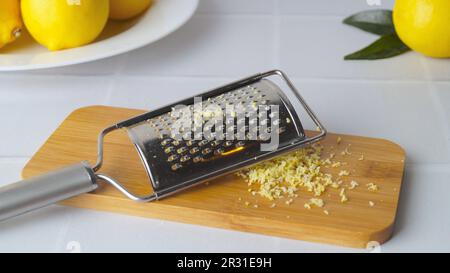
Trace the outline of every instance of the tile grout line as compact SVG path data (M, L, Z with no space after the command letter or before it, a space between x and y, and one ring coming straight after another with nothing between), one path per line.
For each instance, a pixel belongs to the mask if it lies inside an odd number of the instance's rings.
M424 80L408 79L390 79L388 78L382 79L350 78L338 78L328 77L324 78L312 77L290 76L291 79L295 81L320 82L334 82L347 83L351 82L362 83L398 83L402 84L413 83L428 83L429 81L425 79ZM194 75L169 75L155 74L151 75L137 74L125 74L121 73L122 78L138 78L156 80L161 80L166 79L171 80L175 79L184 80L235 80L243 77L243 75L238 76L236 75L226 75L222 76L218 75L206 75L202 74ZM433 80L433 82L441 83L446 84L450 84L450 79L448 80ZM262 71L254 71L257 73ZM288 74L289 76L289 71L286 71ZM106 74L105 78L109 76ZM69 77L74 77L72 76L66 76Z
M434 82L432 78L431 72L427 62L424 60L426 60L424 56L420 56L420 62L424 69L425 73L425 78L427 79L427 83L428 91L439 118L439 122L440 124L444 124L444 130L446 133L446 148L448 152L449 155L450 153L450 124L445 121L447 121L446 116L445 110L443 108L437 96L437 91Z
M16 161L18 163L24 160L28 160L32 158L29 156L16 156L0 155L0 164L5 163L11 163L11 160ZM4 161L6 162L3 162Z
M137 74L125 74L121 71L110 74L100 75L67 75L59 74L56 76L63 78L102 78L106 79L112 77L116 77L120 75L123 78L134 78L157 79L169 79L192 80L235 80L244 76L240 75L241 76L233 75L208 75L204 74L192 75L185 75L181 74L177 75L169 75L155 74L151 75ZM383 78L377 79L355 78L346 78L324 77L325 78L313 77L291 76L289 77L293 80L299 81L318 82L322 81L327 82L339 82L344 83L348 82L367 83L427 83L431 80L423 79L425 80L407 79L395 79ZM27 77L44 78L54 78L54 75L26 75ZM434 80L433 78L432 82L437 83L450 84L450 79L446 80ZM25 76L25 75L14 75L13 78L19 78ZM261 71L255 71L256 73ZM0 80L2 77L0 74Z
M110 82L108 84L108 89L106 95L104 99L104 103L105 105L109 105L111 101L115 84L118 79L122 74L124 67L127 62L128 58L128 53L126 53L119 56L116 67L114 71L111 76Z
M244 12L240 13L222 12L223 13L217 12L198 12L194 15L196 16L203 17L214 17L218 16L231 17L250 17L248 16L257 17L268 17L273 15L273 12L262 13L256 13ZM308 18L320 18L341 19L347 16L349 15L337 14L326 14L314 13L310 14L300 13L297 14L293 13L283 13L279 12L279 16L287 17Z
M135 78L158 79L203 80L233 80L244 77L242 75L238 76L234 75L209 75L205 74L189 75L185 75L181 74L177 75L170 75L154 74L150 75L138 74L125 74L124 70L129 54L125 54L118 62L117 67L114 72L115 73L100 75L79 75L57 74L57 78L70 78L74 79L79 78L94 79L102 78L106 79L111 77L115 80L120 77L123 78ZM336 82L345 83L349 82L366 83L428 83L431 81L434 83L450 84L450 79L446 80L438 79L431 79L429 70L427 71L428 75L425 79L421 80L413 79L397 79L381 78L377 79L333 77L323 77L325 78L315 77L289 76L291 79L296 81L319 82ZM274 19L274 37L273 46L274 46L272 63L273 61L275 68L280 68L279 51L279 28L278 24L280 19ZM22 74L8 75L0 74L0 79L5 78L17 78L28 77L37 79L54 78L56 75L32 75ZM430 69L423 63L423 59L421 59L423 70ZM113 81L108 89L111 90L115 81ZM258 73L262 71L254 71ZM4 92L1 89L0 92Z
M450 176L450 163L406 163L405 166L407 168L414 168L412 169L423 171L428 169L429 170L434 171L432 172L440 171L444 173L448 173Z
M73 212L69 211L68 211L66 216L65 217L64 223L59 230L58 234L58 238L55 243L54 250L55 254L57 252L62 252L67 249L68 252L67 245L70 242L66 242L67 240L67 235L70 228L71 224L73 221ZM66 243L66 245L63 244Z
M273 41L274 51L273 61L274 65L274 69L280 69L280 50L281 46L280 41L281 33L280 35L281 27L279 4L279 0L275 0L273 3L273 7L274 33Z

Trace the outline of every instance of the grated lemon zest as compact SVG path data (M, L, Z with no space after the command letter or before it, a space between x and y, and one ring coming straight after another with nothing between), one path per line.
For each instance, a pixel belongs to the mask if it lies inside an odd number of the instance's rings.
M347 188L351 190L357 187L358 185L359 187L359 183L355 182L357 181L352 180L350 183L350 186Z
M261 196L271 200L287 197L296 197L296 192L302 188L316 196L321 196L325 191L327 187L333 185L333 178L331 174L326 174L321 171L321 167L327 166L326 159L321 158L323 147L317 143L296 151L256 165L238 173L238 175L243 177L254 185L258 185L260 189L248 191L254 191ZM293 202L288 200L287 204Z
M367 184L366 185L368 190L374 192L379 190L377 189L379 189L377 185L373 183L369 183Z
M318 207L323 207L324 205L324 201L322 199L316 198L312 198L309 200L309 204L312 205L314 205Z

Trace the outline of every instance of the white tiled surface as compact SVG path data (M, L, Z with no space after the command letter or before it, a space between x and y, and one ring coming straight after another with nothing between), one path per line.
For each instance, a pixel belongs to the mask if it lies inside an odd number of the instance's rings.
M344 79L372 79L395 80L425 80L424 68L421 62L422 57L412 53L407 53L394 59L388 59L372 62L368 65L366 61L354 62L344 61L342 57L369 44L377 38L376 36L342 25L342 17L293 16L285 16L280 19L279 47L280 53L279 57L280 67L290 72L291 76L298 77Z
M330 131L388 138L404 147L409 157L394 237L381 247L381 251L450 251L450 134L450 60L433 60L411 52L393 59L373 62L343 62L342 56L368 43L376 38L339 23L347 14L379 6L368 6L366 0L203 0L195 17L178 31L163 40L139 50L98 62L41 71L0 74L0 113L3 133L0 137L0 186L18 180L21 168L69 112L80 106L100 104L140 108L154 108L247 75L273 68L281 68L289 74ZM0 251L56 251L67 252L72 244L79 245L82 251L224 251L314 252L323 251L359 251L338 247L217 229L55 206L0 224ZM381 0L381 8L390 8L394 0ZM367 0L374 4L378 0Z
M343 0L335 1L331 0L309 1L287 0L283 0L278 2L280 14L289 14L320 15L328 15L347 16L361 10L376 9L382 8L385 9L392 9L394 0Z
M238 77L262 69L273 67L274 41L267 38L274 36L274 26L272 17L256 15L206 15L202 14L195 17L175 34L154 44L129 54L122 69L123 74L132 75L192 76L229 76Z

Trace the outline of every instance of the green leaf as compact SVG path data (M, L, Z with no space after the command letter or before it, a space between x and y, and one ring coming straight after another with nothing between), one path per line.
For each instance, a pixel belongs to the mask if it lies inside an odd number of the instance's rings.
M395 33L382 36L377 40L365 48L353 53L348 55L343 58L346 60L372 60L388 58L396 56L406 52L410 50L398 37Z
M355 14L345 19L344 19L343 23L349 25L356 27L360 29L374 34L383 35L395 33L395 29L393 23L392 10L387 10L379 9L377 10L373 10L363 11Z

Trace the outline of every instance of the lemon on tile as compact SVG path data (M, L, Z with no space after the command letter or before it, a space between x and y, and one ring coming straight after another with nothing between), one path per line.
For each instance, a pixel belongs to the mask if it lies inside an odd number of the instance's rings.
M20 35L22 28L22 21L20 15L20 0L1 0L0 3L0 48L7 44L12 42L17 39Z
M90 43L101 33L107 21L109 12L109 0L21 0L21 7L23 20L27 29L36 41L45 46L50 50L58 50L77 47Z
M397 33L401 40L412 49L427 56L442 58L450 57L450 33L449 29L450 25L450 0L397 0L394 7L393 14L394 25Z
M149 8L153 1L154 0L110 0L110 18L117 20L124 20L132 18L140 14Z

